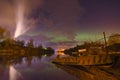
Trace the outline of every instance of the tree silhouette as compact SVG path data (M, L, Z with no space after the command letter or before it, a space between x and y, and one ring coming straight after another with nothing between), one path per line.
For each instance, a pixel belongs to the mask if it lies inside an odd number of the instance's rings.
M34 48L33 39L30 39L27 45L27 47Z

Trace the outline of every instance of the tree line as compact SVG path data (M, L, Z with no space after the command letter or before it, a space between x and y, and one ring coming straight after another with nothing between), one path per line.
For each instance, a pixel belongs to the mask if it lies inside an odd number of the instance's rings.
M3 53L7 55L10 54L16 55L17 57L17 55L28 56L35 56L40 55L38 56L45 55L50 56L54 54L54 49L53 49L50 47L46 47L46 48L41 45L37 46L34 46L34 40L32 39L29 40L25 46L25 41L23 40L15 40L11 38L10 33L8 30L2 27L0 27L0 54L3 55Z

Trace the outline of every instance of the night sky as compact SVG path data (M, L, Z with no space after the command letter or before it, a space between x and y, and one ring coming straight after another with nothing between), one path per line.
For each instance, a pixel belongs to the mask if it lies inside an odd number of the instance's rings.
M20 6L23 6L24 10L24 23L25 25L23 30L29 28L24 34L20 35L17 39L30 40L28 39L33 38L37 45L38 42L39 43L45 45L54 46L63 43L64 46L66 42L67 44L65 45L77 44L77 42L88 41L92 40L94 41L99 39L103 37L103 36L102 32L105 31L107 35L109 35L115 33L119 33L120 29L120 0L0 0L0 25L6 28L11 31L11 35L13 36L16 28L16 17L17 5L19 4L23 4Z

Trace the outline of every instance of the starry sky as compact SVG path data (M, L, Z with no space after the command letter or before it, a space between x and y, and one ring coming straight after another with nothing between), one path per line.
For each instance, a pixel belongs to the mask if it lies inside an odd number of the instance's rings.
M102 32L105 31L107 35L109 35L115 33L119 33L120 29L120 5L120 0L0 0L0 24L1 26L6 28L11 31L11 35L13 36L16 28L16 16L17 6L20 2L21 3L24 9L24 23L25 25L23 30L29 28L24 34L20 35L17 39L30 40L28 39L33 38L37 45L38 42L39 43L45 45L52 46L58 45L62 43L70 46L70 44L77 44L78 42L89 41L94 41L99 39L103 37L103 36Z

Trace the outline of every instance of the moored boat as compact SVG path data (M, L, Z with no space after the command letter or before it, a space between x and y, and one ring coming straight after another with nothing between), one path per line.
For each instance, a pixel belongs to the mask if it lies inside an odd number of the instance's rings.
M99 66L108 65L112 64L113 61L112 60L110 57L111 56L105 56L104 54L102 55L94 55L80 56L72 57L74 56L64 57L57 57L51 62L64 65L74 65L78 66L80 65L83 66L81 65L88 66L93 66L91 65Z

